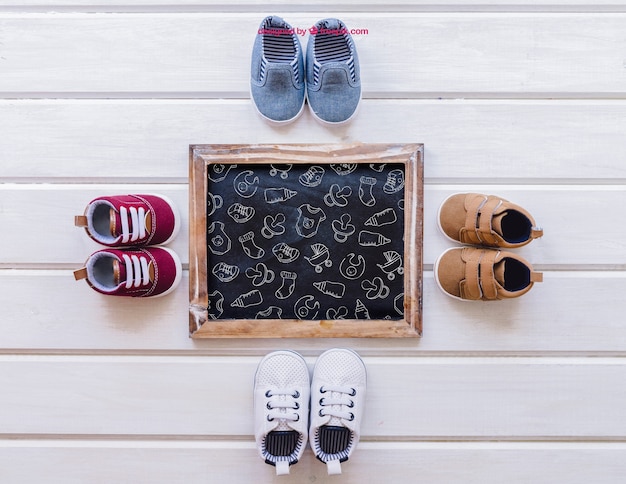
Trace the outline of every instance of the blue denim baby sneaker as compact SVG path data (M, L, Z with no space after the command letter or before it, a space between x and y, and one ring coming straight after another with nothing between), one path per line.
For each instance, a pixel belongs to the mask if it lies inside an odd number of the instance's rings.
M318 21L310 30L311 35L307 45L306 66L307 96L310 109L315 118L325 123L336 124L347 122L354 116L361 98L361 87L359 61L353 39L343 21L333 18Z
M279 16L268 16L262 22L257 32L252 54L251 65L251 97L256 108L263 118L272 122L281 124L293 121L302 113L305 104L304 61L301 45L293 28Z

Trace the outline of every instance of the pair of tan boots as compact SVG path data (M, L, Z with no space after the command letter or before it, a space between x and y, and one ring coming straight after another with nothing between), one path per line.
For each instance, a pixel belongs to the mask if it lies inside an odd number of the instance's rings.
M512 249L521 247L542 236L543 230L537 227L531 215L521 207L499 197L474 193L459 193L448 197L440 206L438 219L441 230L451 240L468 246L447 249L437 260L434 269L434 275L438 285L447 295L460 300L498 300L518 297L528 292L535 282L541 282L543 278L542 272L535 272L528 261L514 253L500 249Z

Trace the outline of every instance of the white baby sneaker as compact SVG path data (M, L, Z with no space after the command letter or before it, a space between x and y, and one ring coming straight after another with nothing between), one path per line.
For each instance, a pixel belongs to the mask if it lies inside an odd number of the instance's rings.
M255 439L260 454L267 464L275 466L277 475L288 474L290 466L296 464L303 454L308 438L308 423L310 388L309 370L302 356L293 351L281 350L266 355L259 364L256 372L254 384L254 405Z
M314 368L311 387L311 410L310 443L316 457L327 465L328 474L341 474L341 462L347 461L360 439L360 424L362 419L366 387L366 371L364 363L357 353L348 349L330 349L319 356Z

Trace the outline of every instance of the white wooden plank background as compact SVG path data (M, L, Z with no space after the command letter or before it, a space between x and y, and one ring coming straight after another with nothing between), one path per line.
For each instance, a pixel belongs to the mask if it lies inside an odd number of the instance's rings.
M626 45L626 14L528 13L378 13L370 14L348 12L339 15L350 28L367 29L368 34L354 37L362 65L364 97L430 97L456 95L490 96L587 97L623 96L626 83L626 71L623 66L623 52ZM253 13L82 14L78 13L40 14L0 14L0 28L3 32L2 56L5 73L0 80L0 92L20 97L25 95L62 96L81 94L109 96L114 92L124 96L191 96L247 97L251 45L257 30L261 15ZM297 12L288 19L294 27L309 28L320 16Z
M194 0L178 5L166 0L124 0L114 7L83 0L0 1L0 321L0 483L129 483L274 482L273 470L257 457L252 440L251 380L258 360L267 352L282 347L301 351L311 366L319 352L336 345L353 347L364 355L370 376L362 442L337 482L522 483L622 483L625 470L626 346L626 234L623 211L626 201L626 1L541 1L400 0L388 6L370 0L321 3L243 0L234 4ZM425 142L424 336L419 340L282 340L192 341L187 334L188 277L171 296L153 301L111 300L74 281L71 274L97 246L71 224L88 200L101 194L151 190L171 195L184 213L182 234L171 246L188 261L187 158L190 143L351 142ZM364 98L358 118L347 127L330 129L317 125L307 112L296 124L276 130L255 117L247 92L250 47L260 19L278 10L295 26L305 27L330 14L369 32L355 38L363 66ZM547 234L519 252L545 272L545 281L521 299L492 304L462 303L443 296L433 280L432 263L450 244L436 229L436 209L447 194L467 190L493 192L521 203L532 212ZM332 482L309 451L283 482Z

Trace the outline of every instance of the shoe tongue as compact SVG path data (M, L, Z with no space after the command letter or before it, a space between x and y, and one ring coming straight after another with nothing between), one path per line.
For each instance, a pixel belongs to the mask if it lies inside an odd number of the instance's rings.
M285 23L281 18L277 17L271 17L266 25L269 28L286 28L286 24Z
M110 232L113 237L120 236L119 231L121 227L121 218L119 213L112 206L110 209Z
M500 285L504 287L505 283L505 270L506 258L503 258L502 260L494 265L494 276L496 280Z
M323 21L322 21L320 25L321 28L331 30L337 30L340 28L340 24L338 20L336 19L327 19Z
M493 217L492 218L492 226L493 230L501 236L503 236L502 226L502 222L503 218L509 213L505 210L499 213L494 213Z
M126 281L126 270L125 265L119 263L121 262L117 258L113 260L113 276L114 286L117 287L121 281Z

